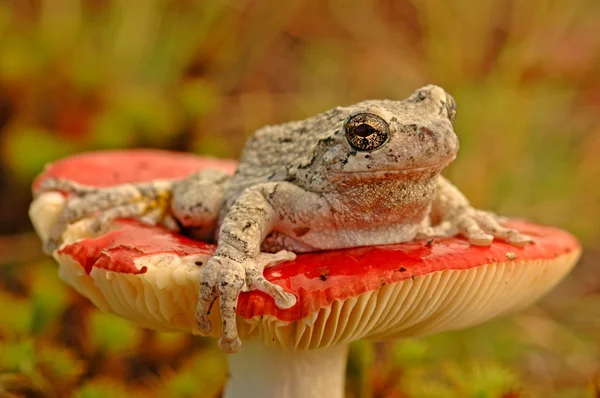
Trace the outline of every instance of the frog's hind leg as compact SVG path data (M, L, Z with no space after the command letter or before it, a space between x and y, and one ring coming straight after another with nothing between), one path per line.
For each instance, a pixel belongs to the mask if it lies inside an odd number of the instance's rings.
M149 203L142 201L130 204L111 208L100 213L92 222L89 227L90 231L99 234L104 232L104 228L109 225L115 220L119 218L125 218L142 217L147 212L150 207ZM147 222L153 224L157 223L160 216L160 211L155 212L153 211L154 215L147 219L151 221Z
M60 191L74 194L78 196L82 196L98 192L100 188L88 186L67 179L57 178L47 178L40 182L39 187L40 192L51 191Z
M117 186L104 188L89 188L63 182L53 185L49 184L45 187L66 189L76 187L71 192L78 196L69 198L64 208L52 228L48 239L45 243L44 249L47 253L51 253L58 248L62 241L62 237L69 224L87 217L100 213L92 225L93 230L100 230L114 219L121 217L134 217L141 216L150 210L159 207L165 208L172 186L172 182L160 180L151 183L137 184L125 184Z
M166 213L167 209L158 207L151 210L139 217L139 221L146 225L155 226L159 224L174 232L180 232L180 226L176 219L170 214Z
M436 225L423 225L418 231L414 239L425 239L439 237L450 237L455 235L458 233L458 229L451 223L447 221L443 221Z

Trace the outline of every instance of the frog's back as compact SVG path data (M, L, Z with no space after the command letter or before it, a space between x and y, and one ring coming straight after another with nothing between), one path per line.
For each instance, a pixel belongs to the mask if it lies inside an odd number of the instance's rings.
M246 188L262 183L286 180L290 169L310 164L313 157L313 151L320 139L325 138L342 126L346 116L345 108L339 107L302 121L294 121L278 125L266 126L256 131L246 144L225 198L225 209L229 207Z

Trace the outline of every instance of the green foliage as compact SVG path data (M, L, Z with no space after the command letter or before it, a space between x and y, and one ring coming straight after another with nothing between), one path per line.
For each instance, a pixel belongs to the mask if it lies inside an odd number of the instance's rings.
M46 260L42 263L37 263L36 269L39 271L31 275L30 284L31 297L29 302L32 304L32 312L30 324L30 333L34 334L38 334L42 333L49 328L54 320L64 312L68 304L68 297L63 285L62 281L57 280L51 261Z
M166 396L178 398L214 397L221 391L227 377L227 367L225 359L222 353L218 352L213 345L213 347L201 351L184 362L178 372L171 371L172 375L164 384L158 396Z
M358 397L368 397L372 396L371 380L372 376L371 374L375 361L375 356L374 347L372 343L364 341L357 341L351 344L348 356L347 374L349 382L348 385L348 389L353 392Z
M45 164L74 152L75 148L70 143L63 140L57 140L53 133L38 127L25 127L18 128L17 132L13 133L3 148L3 158L11 165L17 165L12 169L16 178L24 180L32 180L35 175L38 174ZM45 150L31 151L33 147L43 148ZM27 156L23 156L26 152Z
M59 347L56 345L39 346L37 350L38 366L43 370L45 375L50 381L62 384L72 385L77 382L85 370L85 362L76 358L74 352L68 349Z
M94 312L90 318L90 342L95 350L108 354L115 354L131 352L139 342L141 335L141 330L137 328L131 323L113 315L100 312Z
M2 370L3 369L9 372L17 372L29 375L34 371L35 357L34 342L31 340L18 341L16 340L2 344L1 351Z
M33 303L25 299L16 297L14 296L0 291L0 300L3 309L0 313L0 329L3 336L20 335L30 332L33 318Z
M489 364L473 363L463 364L449 361L443 362L439 365L427 368L408 369L400 381L400 388L407 392L409 396L420 397L450 397L457 396L475 398L501 397L517 389L517 378L515 374L496 364Z
M124 385L115 380L107 379L98 379L86 383L73 394L74 398L125 398L135 396L135 395L128 391Z

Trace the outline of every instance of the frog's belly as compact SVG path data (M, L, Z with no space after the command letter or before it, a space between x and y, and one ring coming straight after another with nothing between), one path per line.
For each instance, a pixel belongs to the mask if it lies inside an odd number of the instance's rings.
M420 225L412 223L365 229L339 230L321 230L313 231L306 229L298 229L287 233L279 232L275 232L271 234L263 241L262 248L263 251L274 252L281 250L289 250L298 253L325 250L338 249L362 246L380 245L405 242L414 239Z
M263 248L272 251L284 249L299 252L337 249L362 246L380 245L405 242L413 239L424 221L428 221L434 192L432 182L407 185L400 181L400 186L394 185L394 181L373 185L354 187L353 192L336 193L327 197L319 213L301 212L289 212L279 219L275 229L276 233L271 234L263 243Z

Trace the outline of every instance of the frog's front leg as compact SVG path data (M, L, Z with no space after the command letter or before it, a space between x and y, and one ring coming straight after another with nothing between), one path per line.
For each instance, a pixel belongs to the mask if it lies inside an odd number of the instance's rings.
M210 333L212 326L208 318L209 310L218 296L222 320L222 337L219 341L219 345L223 351L231 353L239 351L241 347L241 342L238 336L236 322L236 311L238 296L242 291L259 290L273 297L277 306L281 308L289 308L297 302L294 295L285 291L279 286L265 279L263 272L264 268L282 262L295 259L295 254L285 250L274 253L260 253L261 243L270 232L278 228L281 221L280 215L300 206L309 214L315 195L287 182L258 184L244 191L227 212L221 226L218 241L218 247L213 257L207 262L200 275L201 282L196 317L200 331Z
M516 230L504 227L501 223L501 218L490 212L474 209L464 195L444 177L439 176L436 188L436 192L432 204L432 216L439 220L439 224L432 226L424 225L417 235L417 238L422 238L440 236L452 236L458 234L465 236L473 245L484 246L490 246L494 238L502 239L515 246L523 246L533 241L530 237L522 234Z

